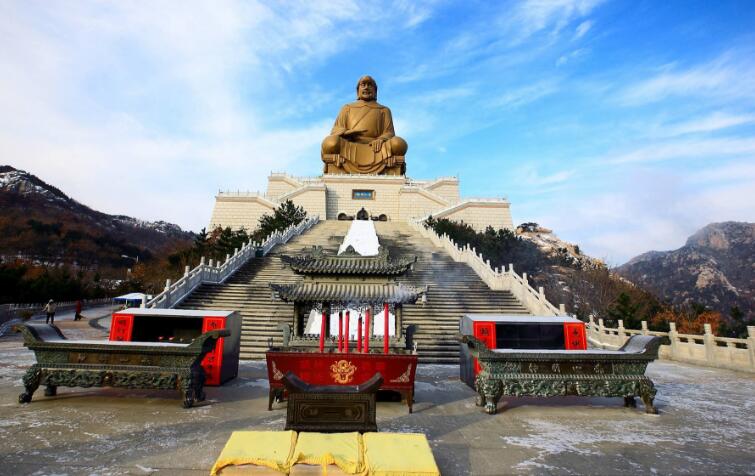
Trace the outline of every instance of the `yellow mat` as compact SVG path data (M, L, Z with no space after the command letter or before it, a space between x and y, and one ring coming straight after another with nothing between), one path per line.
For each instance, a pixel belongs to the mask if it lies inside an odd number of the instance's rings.
M298 437L293 455L292 466L301 463L309 465L318 465L322 467L322 474L328 474L328 465L336 465L344 473L353 475L364 473L362 439L361 435L357 432L349 433L336 433L330 434L301 432Z
M215 476L225 466L251 464L271 468L284 474L288 473L297 438L296 432L292 431L237 431L232 434L211 470L211 476Z
M365 461L369 475L374 476L441 476L436 464L430 447L424 434L376 433L364 433L363 438L365 453Z
M304 432L297 434L292 431L237 431L232 434L211 470L211 476L217 476L218 472L238 474L266 474L272 471L282 474L342 476L346 475L393 476L441 476L425 434L379 433L343 433L329 434Z

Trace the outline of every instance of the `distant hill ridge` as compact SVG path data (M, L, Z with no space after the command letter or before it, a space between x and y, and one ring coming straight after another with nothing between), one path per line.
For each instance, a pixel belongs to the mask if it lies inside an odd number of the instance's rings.
M147 259L156 254L165 252L189 244L194 234L182 230L177 225L162 221L151 222L122 215L110 215L92 209L70 197L62 191L27 172L4 164L0 169L0 207L3 212L0 218L0 254L5 261L17 256L43 262L74 262L84 265L104 265L121 266L128 263L121 255Z
M683 247L672 251L652 251L639 255L617 269L619 273L628 279L655 292L663 298L675 304L699 303L727 314L733 306L737 306L745 315L752 316L755 311L753 304L755 297L755 223L729 221L709 224L691 236Z

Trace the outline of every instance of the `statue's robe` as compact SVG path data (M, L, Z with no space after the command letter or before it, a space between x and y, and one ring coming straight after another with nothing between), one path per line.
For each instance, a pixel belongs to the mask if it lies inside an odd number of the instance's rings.
M358 100L342 107L337 117L330 136L338 136L338 157L335 164L350 173L380 173L384 168L396 165L390 139L396 137L390 109L373 101ZM370 143L378 138L384 139L380 152L374 152ZM364 130L358 134L351 135L346 138L339 136L347 130Z

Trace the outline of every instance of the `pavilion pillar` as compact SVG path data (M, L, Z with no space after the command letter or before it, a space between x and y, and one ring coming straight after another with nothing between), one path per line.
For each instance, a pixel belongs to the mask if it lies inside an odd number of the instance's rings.
M371 304L370 304L369 308L371 317L372 317L371 321L369 325L368 335L371 339L374 334L374 324L375 310L375 306Z
M301 337L303 333L303 328L301 312L302 312L302 307L299 302L295 302L294 305L293 319L293 323L294 335L298 337Z
M344 349L343 349L345 353L349 353L349 344L350 322L350 311L348 310L346 311L345 320L344 345Z
M397 339L403 335L402 316L403 312L401 304L396 304L394 312L395 314L395 335Z
M365 323L365 327L364 331L365 333L363 343L363 353L369 353L369 345L371 334L372 319L371 318L372 310L372 306L368 305L365 315L366 320Z
M326 337L329 337L334 334L331 328L331 318L330 320L331 312L331 304L329 303L323 303L322 305L322 309L325 314L326 318L326 326L325 324L326 332Z
M389 354L389 304L384 302L384 317L383 315L384 321L384 354Z
M324 308L321 313L321 320L319 340L319 350L321 353L324 352L324 346L327 332L326 317L326 313Z
M338 326L339 326L338 333L338 352L342 352L343 348L343 311L339 311Z

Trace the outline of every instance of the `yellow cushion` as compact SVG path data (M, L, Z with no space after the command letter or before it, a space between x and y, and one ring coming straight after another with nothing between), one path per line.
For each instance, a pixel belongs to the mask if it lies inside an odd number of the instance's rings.
M362 436L365 452L365 461L369 475L374 476L441 476L436 464L430 447L424 434L380 433L366 433Z
M324 476L322 475L331 476L351 476L350 473L345 472L335 465L328 465L324 467L320 465L312 465L300 463L299 464L293 465L290 470L289 476Z
M237 431L232 434L211 470L211 476L217 475L218 471L227 466L250 464L268 467L287 475L293 450L296 444L297 434L293 431Z
M330 434L301 432L298 437L293 455L292 465L300 464L317 465L322 467L322 473L326 474L328 465L335 465L347 474L359 474L364 471L364 467L361 435L355 432L351 433L334 433Z

